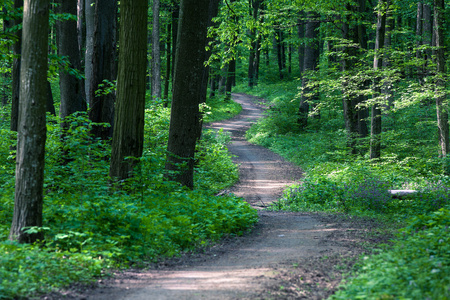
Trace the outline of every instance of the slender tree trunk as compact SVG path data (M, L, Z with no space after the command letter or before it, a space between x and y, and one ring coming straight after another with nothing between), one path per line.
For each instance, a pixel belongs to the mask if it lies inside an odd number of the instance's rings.
M1 90L1 104L2 106L6 106L8 102L10 93L8 92L10 84L11 77L10 72L6 71L3 73L3 77L2 84L3 86ZM3 33L6 35L11 28L12 27L12 23L10 17L10 13L5 6L4 8L3 6L2 11L4 17L3 20ZM10 51L9 46L6 46L8 50L8 52ZM8 39L10 38L5 38Z
M164 81L164 92L163 96L164 102L164 107L168 106L169 91L171 72L172 67L171 64L171 56L172 46L171 42L172 24L170 21L167 25L167 31L168 37L166 43L166 69Z
M256 58L256 53L258 45L257 46L256 29L252 29L250 32L250 36L252 40L251 43L250 51L249 55L248 74L248 85L249 87L253 87L256 83L255 84ZM251 9L251 15L255 22L257 21L258 17L259 7L260 1L258 0L249 0L249 5Z
M122 1L120 7L120 33L119 42L121 49L119 53L119 64L117 88L117 97L114 134L113 136L110 169L110 177L118 179L125 179L131 176L134 169L137 163L136 159L126 159L127 157L140 158L143 152L145 99L146 83L147 39L147 24L148 0L131 0L129 1Z
M60 117L63 121L68 116L78 111L85 111L87 108L83 93L82 82L81 78L69 72L71 68L81 72L81 60L79 48L78 39L73 37L78 36L77 29L77 22L74 20L63 20L56 22L58 38L58 55L68 59L68 66L69 70L61 69L60 76L60 93L61 97L60 112ZM68 14L77 15L77 0L57 0L57 12L61 14ZM62 122L62 127L67 127L66 123Z
M226 88L225 90L227 99L231 99L231 96L232 88L234 85L235 76L236 70L236 59L232 59L228 64L228 68L226 82Z
M434 16L436 43L437 50L436 51L437 74L436 85L436 101L437 119L439 135L440 154L443 158L449 154L449 132L448 105L446 104L447 94L445 90L446 84L445 63L446 65L444 33L444 22L445 0L434 0Z
M377 17L376 37L375 44L375 54L373 67L375 72L374 89L374 93L376 97L381 96L381 87L380 85L381 77L378 73L382 70L383 53L385 37L386 16L389 3L385 0L379 0L378 5L379 9ZM380 158L381 154L381 149L380 136L382 127L381 120L382 114L381 109L382 104L376 101L372 107L371 122L370 159Z
M96 0L95 5L94 40L94 45L92 57L92 74L90 88L90 95L91 103L89 111L89 117L92 122L110 124L110 127L98 126L93 126L92 132L95 136L105 140L111 139L114 125L114 110L115 94L110 92L108 93L103 92L100 84L112 84L116 79L116 48L117 2L114 0Z
M84 67L85 75L85 81L84 79L85 87L85 91L86 95L85 98L88 105L90 108L92 105L92 100L90 94L93 72L93 60L94 44L95 22L95 0L85 0L85 11L86 45L84 63L85 61L85 69Z
M14 54L12 70L12 96L11 103L12 101L11 114L11 118L10 127L11 131L17 131L18 126L19 108L20 79L21 59L22 37L22 30L18 30L16 36L17 34L17 39L13 47L13 54ZM23 0L14 0L14 9L16 10L20 8L24 5ZM14 19L14 25L18 25L23 22L21 18Z
M305 35L306 43L304 50L304 72L313 71L317 69L319 58L319 47L318 32L319 24L316 19L318 17L313 13L308 13L308 21L306 25L305 31ZM307 125L308 119L309 107L309 103L313 103L314 101L318 99L318 95L316 91L308 86L309 80L307 76L303 76L302 81L302 93L300 105L298 113L298 119L297 121L301 129L305 129Z
M180 19L175 66L174 88L170 122L169 137L167 151L168 152L166 165L167 175L170 179L174 180L189 188L193 188L194 183L193 178L194 156L197 139L200 134L198 134L200 117L199 106L199 101L203 92L201 88L203 78L206 40L209 8L209 0L182 0L180 6Z
M151 85L152 97L161 98L161 65L160 42L160 16L159 18L160 10L160 0L153 0L153 5L152 9L153 13L152 36L152 52Z
M21 69L21 80L19 113L18 138L16 161L15 201L14 210L9 239L29 243L43 239L43 233L28 234L24 232L24 228L32 226L42 227L43 193L45 144L46 138L46 126L47 66L49 16L50 0L26 0L24 4L23 27L23 45Z
M305 24L303 18L301 18L298 21L297 31L298 37L301 41L299 44L298 49L298 58L300 75L302 75L304 68L304 58L305 46L303 40L305 36ZM302 11L301 16L303 17L303 13Z
M279 77L281 81L284 77L283 70L283 62L282 43L282 34L281 30L276 30L275 46L277 55L278 68L279 72Z

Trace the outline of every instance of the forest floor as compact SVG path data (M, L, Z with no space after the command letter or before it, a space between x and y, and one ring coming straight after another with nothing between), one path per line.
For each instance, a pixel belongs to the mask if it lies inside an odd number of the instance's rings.
M207 125L211 128L222 128L232 133L232 142L229 146L230 152L236 156L234 161L240 165L240 182L228 191L244 198L250 205L259 210L260 220L252 231L240 237L225 238L219 243L199 253L191 253L143 268L118 271L111 278L99 280L96 284L90 287L75 285L63 292L44 295L42 299L181 299L324 299L335 292L344 274L350 270L358 257L380 243L385 243L392 237L386 234L382 224L369 219L336 214L278 212L262 210L280 197L285 186L299 181L303 175L301 170L267 149L246 142L244 136L250 125L262 116L264 108L262 100L255 97L241 94L233 94L234 99L244 107L242 113L233 119Z

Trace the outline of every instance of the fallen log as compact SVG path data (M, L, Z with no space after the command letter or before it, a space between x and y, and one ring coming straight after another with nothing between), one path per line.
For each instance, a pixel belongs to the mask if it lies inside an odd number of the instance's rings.
M396 199L404 198L406 196L411 195L417 193L417 190L389 190L389 192L393 198L398 198Z

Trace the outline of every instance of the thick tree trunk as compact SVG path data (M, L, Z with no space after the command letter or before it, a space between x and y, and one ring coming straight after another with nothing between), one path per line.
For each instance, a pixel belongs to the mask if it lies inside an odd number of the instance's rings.
M153 0L153 4L152 9L153 13L152 36L152 47L151 80L151 91L152 97L161 98L161 64L160 41L160 25L159 23L160 19L159 15L160 11L160 0Z
M24 233L24 228L32 226L42 227L44 160L46 135L46 110L47 88L47 64L49 17L50 0L26 0L24 4L23 27L23 45L21 69L21 79L18 132L18 139L16 161L15 201L13 218L9 238L21 242L31 243L44 238L42 232L31 234Z
M194 183L193 178L194 156L198 134L200 117L199 106L199 99L201 99L204 64L209 6L209 0L182 0L180 6L180 19L175 66L174 87L167 152L168 152L166 165L167 175L170 179L174 180L189 188L193 188Z
M232 59L228 64L228 68L226 82L226 86L225 90L226 96L227 99L231 99L231 97L232 87L234 86L236 69L236 59Z
M67 58L68 62L67 67L70 69L62 68L60 74L60 93L61 97L60 108L60 117L63 121L68 116L78 111L85 111L87 107L83 94L82 81L80 77L72 74L69 69L81 70L81 60L79 48L78 39L73 37L78 36L77 27L77 22L74 20L64 20L56 22L58 38L58 55ZM77 0L57 0L57 12L61 14L68 14L77 15ZM66 123L62 122L62 127L67 127Z
M374 63L373 67L375 72L374 89L375 98L381 95L381 88L380 84L381 78L378 72L382 70L383 62L382 64L384 52L383 54L385 38L386 17L388 6L388 2L385 0L379 0L378 3L379 11L377 17L376 37L375 44L375 50ZM382 127L381 120L382 115L381 110L382 104L375 102L372 107L371 122L370 159L380 158L381 154L381 145L380 136Z
M104 93L99 85L104 84L111 84L116 78L116 50L117 2L114 0L96 0L95 5L94 40L94 45L92 59L92 74L90 88L90 94L91 104L89 110L89 117L92 122L110 124L110 127L98 126L93 126L92 132L95 136L105 140L111 139L114 125L114 111L115 93Z
M13 47L13 52L14 56L12 70L12 96L11 103L12 101L10 127L11 131L17 131L18 126L19 106L20 80L21 59L22 35L22 30L18 30L16 34L17 35L17 39ZM14 8L17 9L21 8L24 5L23 0L14 0ZM22 23L22 18L18 18L14 20L14 26Z
M306 44L304 50L304 72L313 71L317 69L319 58L319 45L318 34L317 30L319 27L319 23L316 19L317 16L313 13L308 13L308 21L305 28L305 34ZM309 103L312 103L319 98L318 97L317 91L315 91L308 86L309 79L305 76L303 76L302 81L302 93L300 105L298 113L298 119L297 121L301 129L305 129L308 123Z
M133 170L137 163L137 160L131 159L126 160L126 157L140 158L142 156L144 135L144 117L146 82L147 40L147 24L148 0L133 0L131 1L122 1L120 7L120 35L119 42L121 49L119 53L119 64L117 88L117 97L114 134L113 137L110 170L110 177L118 179L124 179L132 176Z
M450 146L449 140L448 105L445 103L447 98L447 94L445 90L446 85L445 70L446 59L445 57L444 24L444 17L445 5L444 0L434 0L434 14L435 22L436 49L437 78L436 81L436 98L437 119L439 136L440 154L443 158L449 154Z

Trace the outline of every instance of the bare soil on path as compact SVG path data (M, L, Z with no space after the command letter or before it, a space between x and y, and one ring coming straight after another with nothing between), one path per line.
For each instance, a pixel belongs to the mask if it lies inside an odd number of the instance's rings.
M228 191L244 198L250 205L259 210L260 220L253 230L241 237L228 238L201 253L192 253L157 264L145 269L133 269L117 272L113 278L101 280L92 288L74 286L68 291L57 294L46 295L43 299L59 299L63 297L71 299L187 299L324 299L334 292L342 277L342 273L348 271L355 262L355 258L372 245L388 239L380 225L373 221L340 215L332 215L308 213L274 212L262 210L269 204L280 198L286 186L299 181L303 175L301 170L267 149L248 143L244 138L245 132L258 118L262 117L264 106L260 104L261 99L243 94L233 94L234 99L244 107L242 113L234 119L207 125L211 128L221 128L232 133L232 142L229 146L229 150L235 157L235 162L240 164L240 181Z

